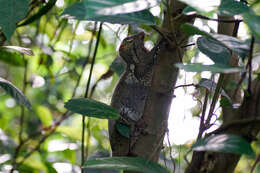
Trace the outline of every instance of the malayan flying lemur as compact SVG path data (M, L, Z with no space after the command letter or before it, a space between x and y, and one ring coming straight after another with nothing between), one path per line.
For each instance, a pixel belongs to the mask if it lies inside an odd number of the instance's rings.
M142 32L135 35L130 36L124 39L119 49L119 56L123 59L127 66L116 87L114 93L112 97L111 106L119 112L120 116L119 120L109 120L109 133L112 151L114 156L124 156L131 155L131 149L132 145L134 145L136 138L140 132L140 128L144 128L139 125L141 121L147 98L152 79L152 71L156 54L159 49L159 47L154 48L153 50L149 51L144 47L144 33ZM129 129L130 137L123 137L116 128L119 124L127 126Z

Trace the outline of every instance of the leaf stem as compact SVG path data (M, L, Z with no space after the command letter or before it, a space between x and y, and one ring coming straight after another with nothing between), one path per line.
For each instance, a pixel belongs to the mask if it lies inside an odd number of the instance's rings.
M253 35L251 41L250 45L250 49L248 57L248 76L249 74L248 81L248 86L247 90L250 96L251 94L251 90L252 74L252 63L253 53L254 41L254 37Z
M204 123L206 111L207 106L208 102L208 98L209 92L206 88L206 92L203 105L202 114L200 120L200 124L199 131L198 135L197 140L200 139L201 139L202 136L204 131L205 131L205 123Z
M205 123L205 128L206 128L205 130L209 128L210 126L210 121L212 117L214 111L218 98L221 91L221 87L223 83L224 79L224 74L220 74L216 88L216 90L215 90L211 105L210 104L210 108L207 119Z
M90 71L88 79L85 93L84 97L86 98L88 97L88 93L90 84L93 71L93 69L95 62L97 52L100 39L102 28L102 24L104 23L101 23L99 27L98 36L97 34L97 39L94 52L93 55L92 61L91 64ZM84 165L85 159L85 152L84 148L85 138L85 117L86 116L82 115L82 137L81 154L81 172L83 173L84 171L83 167L82 166Z

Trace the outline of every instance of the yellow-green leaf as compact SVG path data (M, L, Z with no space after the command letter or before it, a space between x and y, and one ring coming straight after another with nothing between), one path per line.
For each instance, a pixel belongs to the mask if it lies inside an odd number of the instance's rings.
M38 106L36 110L37 114L39 117L41 121L44 126L48 126L52 125L52 114L48 108L44 106Z

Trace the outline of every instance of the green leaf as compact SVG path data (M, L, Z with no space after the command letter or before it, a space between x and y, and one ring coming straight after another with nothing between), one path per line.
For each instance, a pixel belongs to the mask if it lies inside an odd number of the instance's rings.
M218 11L219 15L224 16L233 16L239 14L246 13L244 12L249 12L250 10L250 9L245 3L241 1L231 0L222 0L220 5L218 9Z
M232 107L232 102L230 102L230 100L225 97L221 97L220 102L220 106L223 107L228 107L226 106Z
M260 16L258 16L252 12L248 12L250 13L244 13L243 16L244 21L248 26L254 35L259 39L260 39Z
M44 106L38 106L36 110L37 114L39 117L43 125L47 127L52 125L52 114L48 108Z
M216 11L217 7L219 4L219 2L217 1L207 1L207 3L205 3L205 0L179 0L182 2L188 5L193 8L198 12L203 15L204 15L208 16L206 15L212 12L212 11Z
M116 126L117 131L123 136L127 138L131 137L130 136L130 130L128 126L124 124L120 123L117 123Z
M203 87L207 89L212 92L215 92L217 84L213 81L205 78L202 78L198 85L198 86ZM231 100L229 96L227 94L222 88L221 91L221 95L225 96L231 103Z
M233 73L242 71L242 68L228 66L228 65L215 64L211 65L205 65L198 63L188 64L176 63L175 66L188 72L195 72L210 71L214 73Z
M110 69L115 72L118 76L121 76L125 70L126 66L126 65L120 57L116 57L110 66Z
M6 36L8 40L10 40L12 35L16 29L16 24L25 17L29 8L29 1L27 0L0 0L0 7L1 5L0 12L1 19L0 22L0 26L5 36Z
M46 5L41 8L37 13L30 17L22 23L18 25L18 27L22 26L27 25L35 21L40 18L40 17L44 15L50 11L55 4L56 4L57 0L49 0Z
M217 64L221 64L228 65L231 55L230 51L224 46L218 42L212 39L211 39L204 37L199 37L197 40L198 49L203 53L209 57L213 62Z
M110 15L123 14L136 12L144 10L155 6L159 4L161 2L158 0L123 0L125 1L119 0L110 0L110 2L119 3L121 4L110 7L105 8L98 10L98 14L106 15ZM130 2L127 2L128 1Z
M192 150L199 151L206 151L221 152L226 153L243 154L248 155L252 157L255 157L255 154L249 143L246 140L239 136L227 134L220 134L222 135L217 135L208 137L203 139L198 140L192 147Z
M219 41L220 44L222 44L231 50L235 53L237 54L244 60L247 56L250 49L248 43L240 40L235 37L230 36L226 35L218 34L212 34L212 37L218 41Z
M34 55L32 50L30 48L26 48L17 46L2 46L2 48L13 50L18 52L24 54L31 56L33 56Z
M15 86L10 82L0 77L0 85L6 92L8 94L11 96L20 104L27 107L28 109L32 109L32 107L29 101L21 91Z
M238 54L243 60L247 55L249 50L249 47L247 43L245 42L243 42L238 39L234 37L229 36L220 34L214 34L208 33L204 31L199 29L199 28L194 26L190 24L183 24L181 27L181 29L190 35L201 35L214 40L218 42L224 46Z
M145 24L154 25L155 21L153 15L147 10L131 13L112 15L108 15L102 14L101 15L99 10L102 10L106 8L111 8L122 5L127 2L131 2L133 1L118 0L104 1L98 0L100 1L94 0L84 0L83 2L79 2L74 4L66 9L65 10L61 15L70 16L75 18L79 20L87 20L105 22L113 23L126 24Z
M189 6L187 6L182 10L182 14L187 14L191 12L194 12L197 11L193 8Z
M199 29L199 28L194 26L190 24L182 24L181 27L181 29L189 35L191 36L196 35L200 35L214 39L214 37L213 37L208 33L204 31Z
M143 158L137 157L113 157L109 158L98 158L89 160L82 166L85 168L107 169L116 170L123 170L136 171L146 173L169 173L169 171L165 168L158 164Z
M78 98L76 99L72 99L65 103L65 108L66 108L71 111L77 113L90 117L92 117L104 119L116 119L120 117L119 113L113 108L110 106L100 102L85 98Z
M25 63L23 58L22 55L16 52L11 52L0 49L0 61L2 61L11 65L15 66L24 67Z
M80 126L71 126L65 125L61 125L59 126L58 126L56 131L60 133L62 133L63 136L67 136L67 137L72 139L73 140L81 140L81 130Z

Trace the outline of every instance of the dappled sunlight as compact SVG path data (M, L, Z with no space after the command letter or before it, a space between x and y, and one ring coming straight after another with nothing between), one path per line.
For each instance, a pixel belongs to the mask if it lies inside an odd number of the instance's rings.
M156 6L160 1L158 0L137 0L139 1L129 2L125 3L121 5L111 6L113 7L104 8L100 10L97 11L97 14L108 15L114 15L122 13L130 13L139 11L152 7Z

